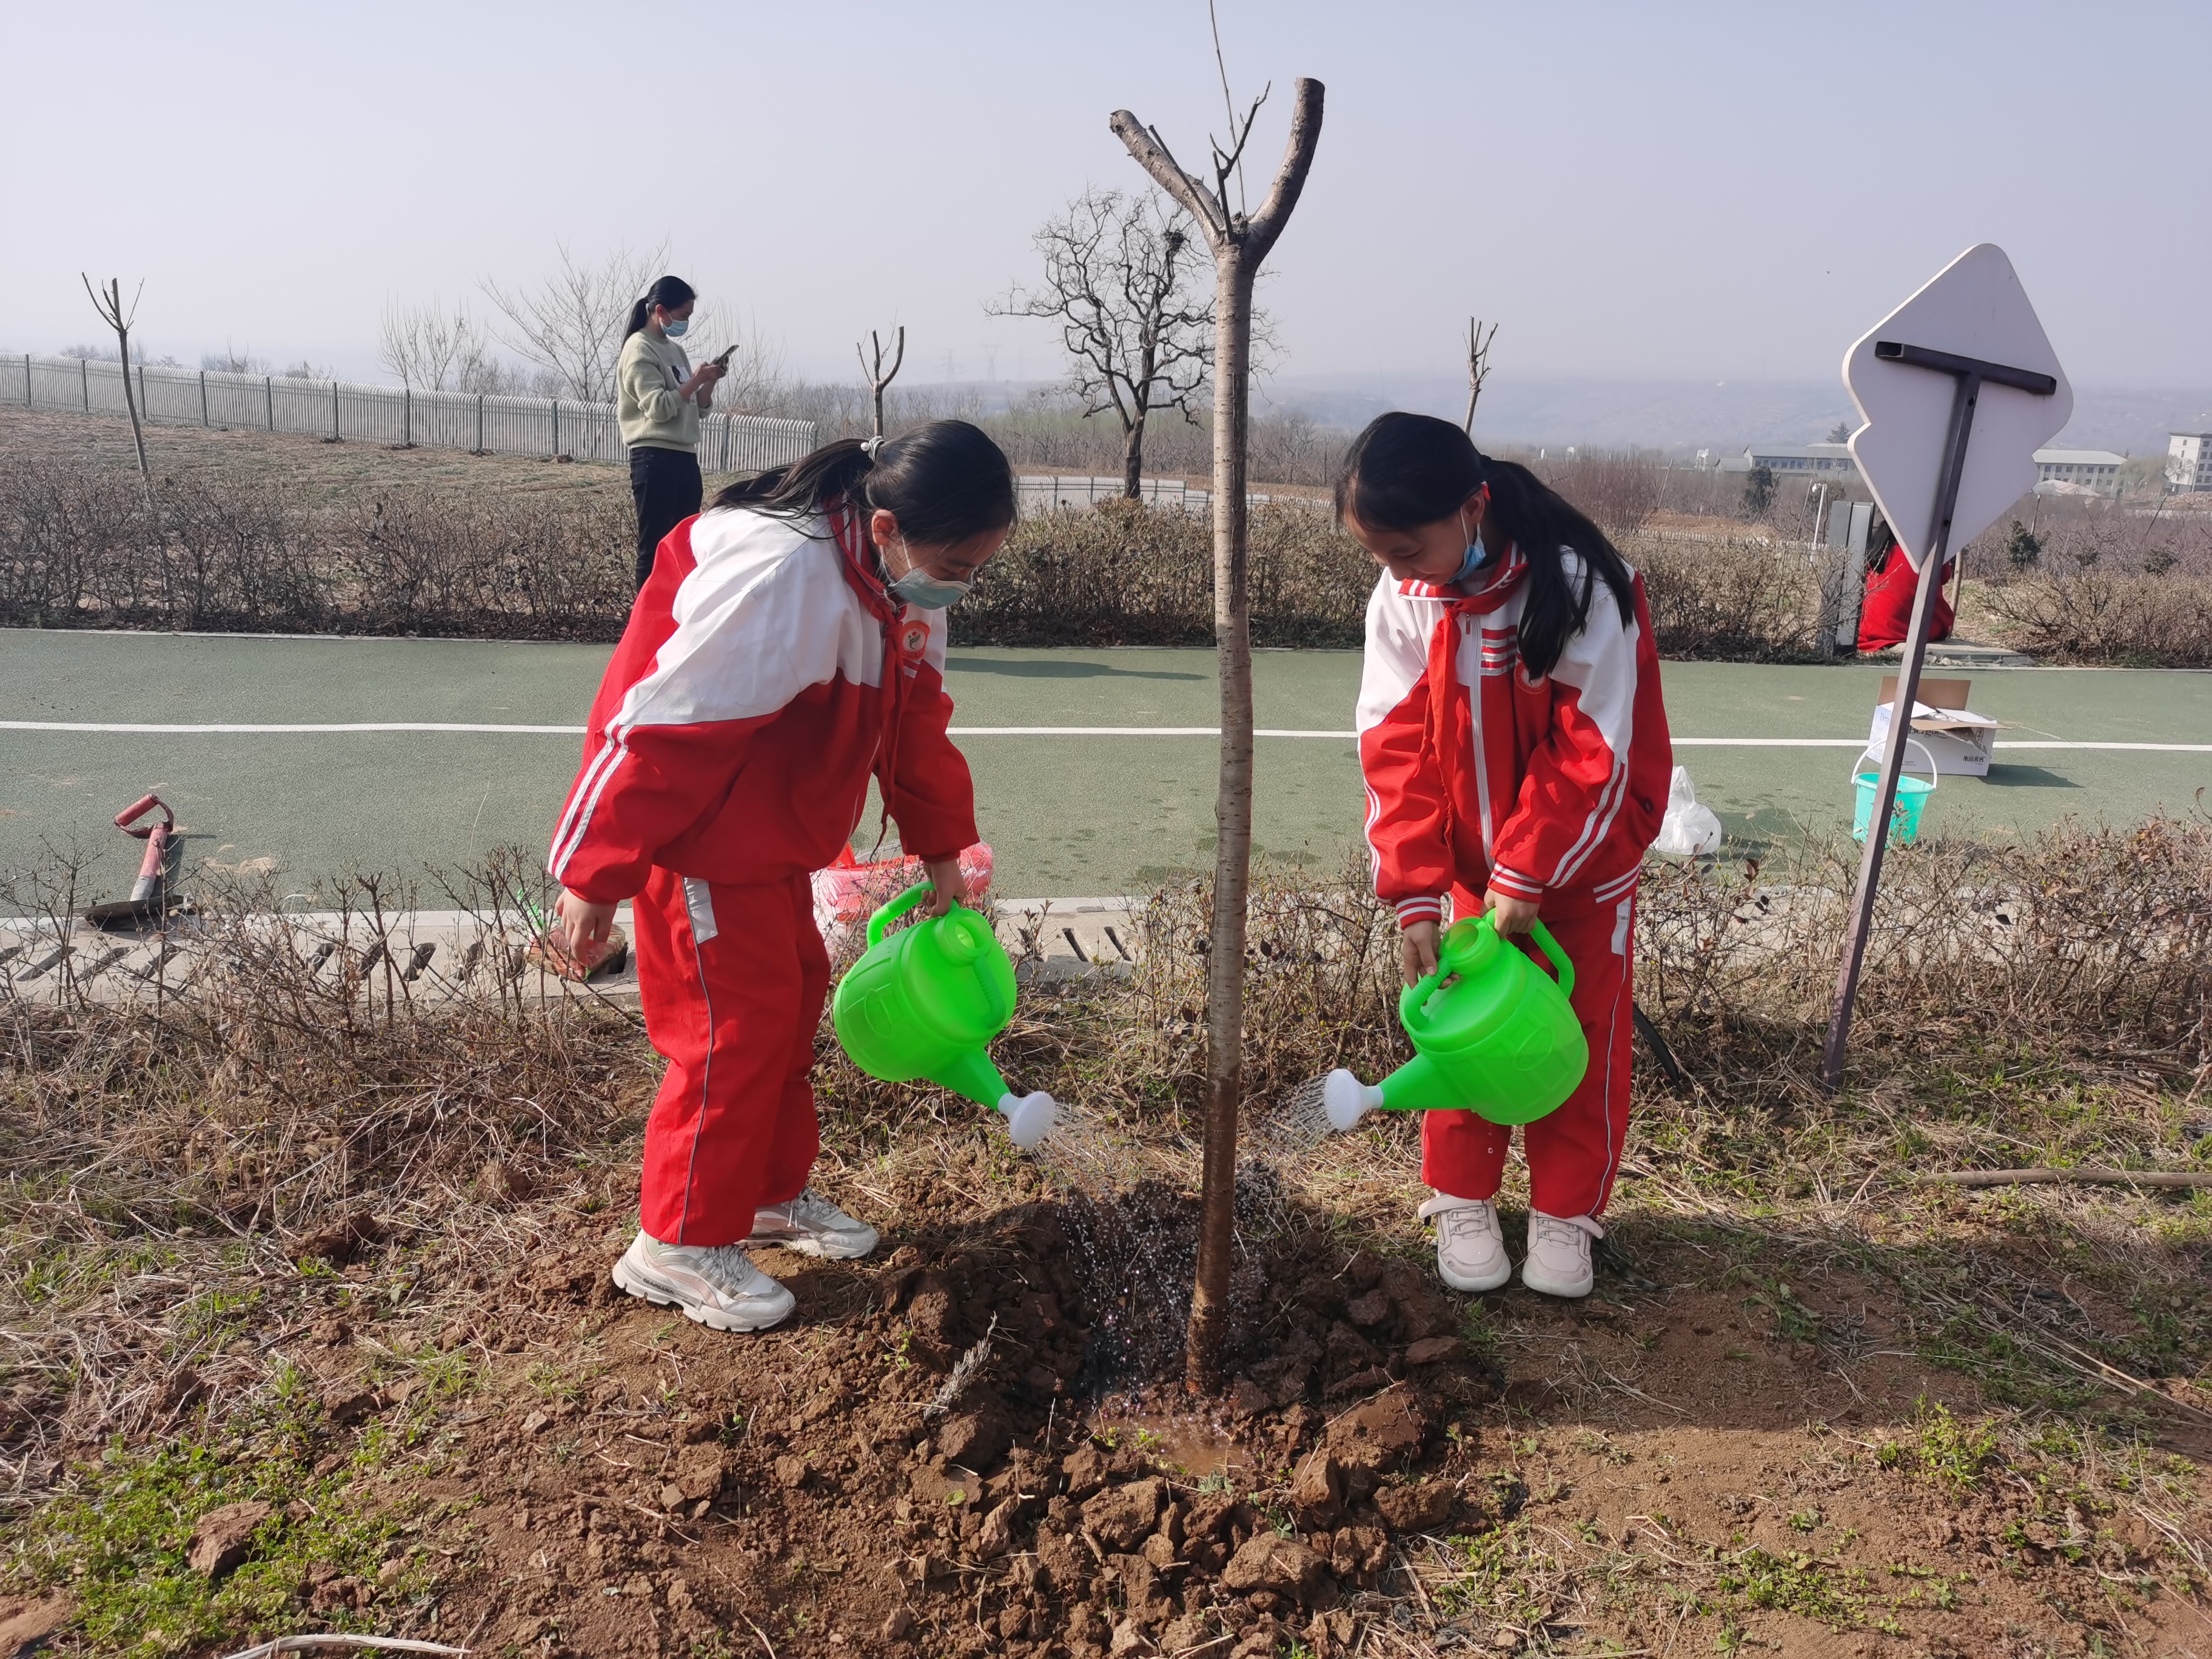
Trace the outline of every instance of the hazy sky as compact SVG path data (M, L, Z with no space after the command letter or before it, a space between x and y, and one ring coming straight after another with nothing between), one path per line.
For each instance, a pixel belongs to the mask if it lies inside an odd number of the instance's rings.
M1134 187L1142 178L1105 124L1128 106L1194 165L1225 119L1202 3L617 5L123 3L82 10L6 0L0 12L0 347L46 351L96 334L77 271L147 279L140 319L149 348L191 362L228 341L282 363L303 356L368 376L386 301L481 301L479 279L529 283L564 242L583 257L669 240L672 267L717 301L734 301L799 373L848 377L854 340L872 325L908 325L915 378L1042 378L1058 368L1051 336L1036 325L986 319L981 302L1035 270L1031 230L1085 183ZM1293 77L1327 83L1327 123L1304 203L1267 267L1286 376L1450 372L1467 314L1498 319L1501 373L1724 378L1830 378L1850 340L1970 243L2005 246L2076 382L2156 385L2212 381L2211 7L2203 0L1787 4L1220 3L1230 77L1240 99L1273 82L1249 171L1255 202L1279 156Z

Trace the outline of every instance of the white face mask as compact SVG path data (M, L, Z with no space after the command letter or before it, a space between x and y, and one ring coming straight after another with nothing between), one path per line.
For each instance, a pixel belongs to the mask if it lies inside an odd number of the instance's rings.
M663 333L667 337L672 338L683 336L688 330L689 319L674 319L663 324Z

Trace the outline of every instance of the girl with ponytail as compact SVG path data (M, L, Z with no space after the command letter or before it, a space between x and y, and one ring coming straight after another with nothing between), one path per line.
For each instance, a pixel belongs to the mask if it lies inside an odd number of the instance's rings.
M1460 428L1429 416L1395 412L1378 417L1352 444L1334 498L1339 520L1384 569L1369 603L1358 726L1376 891L1398 911L1406 982L1433 972L1445 915L1490 915L1501 935L1523 936L1540 917L1575 965L1572 1000L1591 1054L1584 1081L1563 1105L1523 1130L1532 1193L1524 1285L1551 1295L1584 1297L1593 1286L1590 1249L1623 1152L1628 1110L1633 917L1641 860L1659 827L1672 762L1656 651L1640 579L1592 522L1522 466L1482 455ZM1424 1179L1436 1192L1419 1212L1436 1220L1439 1273L1453 1288L1476 1292L1504 1285L1512 1272L1492 1200L1501 1182L1510 1131L1464 1111L1424 1115Z
M701 416L711 409L713 389L727 370L714 362L695 370L677 339L686 332L696 304L696 291L679 277L664 275L632 307L617 370L618 426L628 449L637 520L636 580L643 587L662 538L679 522L700 511L703 486L696 458Z
M780 1322L793 1306L789 1291L752 1264L743 1247L775 1245L841 1260L866 1255L878 1236L808 1185L819 1141L809 1073L830 970L812 909L811 872L833 864L860 820L871 781L935 887L933 914L968 897L957 855L978 839L969 768L946 732L953 706L945 690L945 613L1004 542L1016 516L1012 472L999 447L975 426L949 420L890 440L843 441L724 491L709 511L678 525L663 541L589 715L583 762L556 829L548 867L564 889L556 905L568 951L586 963L603 949L617 903L631 899L641 995L649 1038L669 1064L647 1122L638 1234L612 1275L622 1289L720 1330L758 1330Z

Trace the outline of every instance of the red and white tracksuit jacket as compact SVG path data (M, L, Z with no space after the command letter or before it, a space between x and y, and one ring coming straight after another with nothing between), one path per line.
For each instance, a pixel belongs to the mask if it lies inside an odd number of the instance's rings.
M1607 1198L1626 1140L1632 1019L1631 959L1635 892L1643 855L1659 827L1673 760L1649 615L1639 576L1632 621L1624 624L1610 588L1595 582L1584 629L1570 638L1549 674L1533 682L1521 671L1516 635L1527 594L1528 562L1514 548L1477 594L1382 577L1368 603L1364 673L1356 721L1368 799L1367 830L1378 895L1396 908L1401 925L1480 914L1486 888L1532 901L1577 969L1572 1002L1590 1043L1590 1070L1572 1097L1524 1130L1534 1208L1562 1218L1597 1214ZM1486 1200L1498 1188L1510 1133L1468 1112L1430 1112L1424 1123L1424 1180L1443 1194ZM1579 586L1582 561L1563 549L1566 577Z
M944 612L903 607L887 595L854 523L844 512L795 520L736 507L687 519L665 538L592 708L582 763L553 839L549 870L567 889L599 903L633 897L641 994L649 1036L669 1066L648 1120L641 1189L644 1231L663 1243L713 1246L747 1237L757 1209L796 1197L819 1150L809 1071L830 967L813 917L810 874L832 863L860 819L872 776L910 854L949 857L976 840L970 773L947 735Z

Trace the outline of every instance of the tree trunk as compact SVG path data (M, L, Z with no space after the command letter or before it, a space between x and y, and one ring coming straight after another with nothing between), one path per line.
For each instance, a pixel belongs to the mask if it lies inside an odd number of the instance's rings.
M1239 250L1218 260L1212 503L1215 606L1221 729L1216 852L1208 956L1208 1056L1199 1256L1188 1340L1186 1386L1194 1392L1217 1393L1233 1250L1234 1194L1242 1078L1242 1017L1253 799L1254 718L1248 590L1248 515L1249 359L1253 272Z
M1140 410L1133 417L1126 431L1123 462L1123 496L1130 500L1140 500L1144 442L1147 414Z
M1229 207L1227 180L1244 143L1241 137L1226 155L1217 146L1212 186L1184 172L1153 131L1127 110L1115 111L1109 125L1159 185L1187 208L1206 231L1217 267L1217 297L1212 494L1217 647L1221 703L1218 836L1208 948L1208 1047L1198 1261L1188 1334L1185 1387L1192 1393L1218 1393L1229 1304L1242 1067L1242 1022L1253 783L1254 721L1249 618L1248 533L1249 357L1253 279L1298 200L1317 144L1324 100L1321 82L1299 79L1286 154L1260 213L1249 216Z
M126 406L131 422L137 459L149 500L154 493L150 469L144 445L139 411L131 379L127 328L117 329Z
M872 384L872 432L874 436L882 437L884 432L884 397L885 386L883 382L878 381Z

